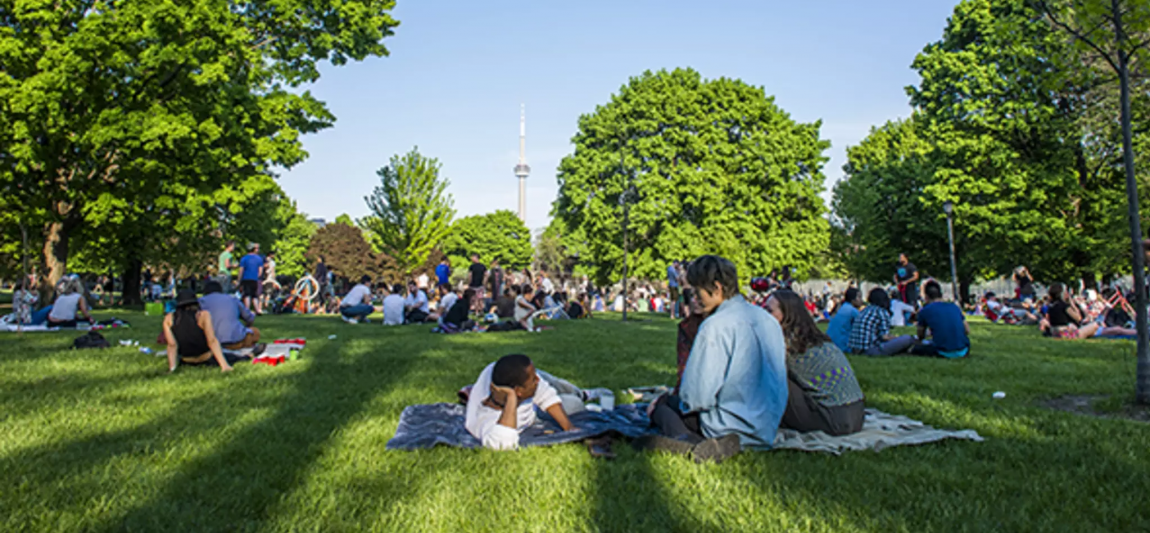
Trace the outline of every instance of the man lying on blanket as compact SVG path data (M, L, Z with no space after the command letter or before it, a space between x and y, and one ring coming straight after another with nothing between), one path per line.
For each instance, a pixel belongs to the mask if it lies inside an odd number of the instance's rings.
M567 416L558 393L550 384L540 379L530 358L516 354L503 357L483 370L474 386L468 399L465 422L466 429L482 443L484 447L496 450L510 450L518 448L520 432L534 424L536 420L534 405L546 411L560 426L565 432L575 430Z

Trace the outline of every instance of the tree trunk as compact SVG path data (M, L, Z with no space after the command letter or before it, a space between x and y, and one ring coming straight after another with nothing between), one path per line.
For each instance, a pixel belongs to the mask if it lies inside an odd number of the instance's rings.
M66 268L67 264L70 227L64 221L50 222L44 229L45 241L42 251L43 271L45 277L40 286L40 296L41 302L51 302L57 285L67 272Z
M138 258L129 258L125 261L122 275L122 306L137 305L142 305L140 284L141 280L142 261Z
M977 300L971 298L970 289L974 281L972 277L959 276L959 290L961 302L958 302L960 306L965 303L972 302L976 302Z

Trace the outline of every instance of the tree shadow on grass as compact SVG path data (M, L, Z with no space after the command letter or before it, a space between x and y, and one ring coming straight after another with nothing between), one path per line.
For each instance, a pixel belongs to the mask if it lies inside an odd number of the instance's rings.
M134 530L178 530L217 531L254 530L273 518L272 514L277 505L302 484L309 466L327 451L327 442L380 392L401 383L418 357L379 357L361 343L355 353L330 354L319 358L307 370L291 377L289 393L281 398L271 415L248 426L229 441L213 449L211 453L187 462L161 489L121 517L105 525L107 531Z

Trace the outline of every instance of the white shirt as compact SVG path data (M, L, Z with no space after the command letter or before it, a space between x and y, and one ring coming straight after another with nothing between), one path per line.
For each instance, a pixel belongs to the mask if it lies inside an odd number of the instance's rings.
M404 322L404 298L397 294L389 294L383 301L384 325L402 325Z
M437 307L441 315L445 315L457 301L459 297L455 292L450 292L442 297Z
M371 295L371 291L365 284L357 284L347 293L340 303L340 307L348 307L363 304L366 296Z
M414 294L409 294L404 301L405 306L417 307L421 311L425 313L430 313L429 302L425 292L421 290L417 290Z
M534 397L520 401L517 407L517 428L513 429L498 423L502 415L501 411L484 405L484 401L490 396L491 377L495 363L491 363L483 370L471 391L466 409L465 426L470 433L482 442L484 447L496 450L512 450L517 448L519 443L519 433L536 422L534 406L538 405L540 409L545 410L561 401L555 389L544 380L540 378Z
M270 280L275 280L276 276L275 271L276 264L274 260L268 257L265 261L265 279Z
M60 322L66 322L75 320L80 300L83 296L79 293L74 293L59 296L55 301L49 316L53 321Z
M549 294L554 292L554 286L552 281L548 277L544 277L541 282L541 287L545 292Z
M620 295L615 298L612 307L615 312L622 312L624 305L624 301L622 295Z
M426 273L424 273L417 277L417 287L421 289L426 289L428 285L429 278Z
M901 327L906 326L906 316L905 312L913 313L915 308L899 300L892 300L890 310L892 314L891 325L893 327Z
M523 296L521 295L516 298L516 304L514 312L514 319L517 321L521 321L529 316L534 312L531 309L523 307L523 305L530 305L530 302Z

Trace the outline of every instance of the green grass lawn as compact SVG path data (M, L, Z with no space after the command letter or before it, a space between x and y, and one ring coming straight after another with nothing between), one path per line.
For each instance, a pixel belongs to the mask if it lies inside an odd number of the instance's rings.
M277 367L242 364L231 374L188 366L169 376L164 360L122 346L102 351L68 351L74 333L0 334L0 529L7 531L572 531L1150 531L1150 425L1124 420L1105 420L1047 410L1036 403L1062 394L1133 394L1133 343L1122 341L1061 342L1039 337L1034 329L974 324L974 355L966 360L851 358L870 405L946 428L973 428L988 439L983 443L960 441L835 456L794 452L747 452L723 464L699 466L682 457L638 454L618 443L616 461L595 460L578 444L505 453L440 448L416 453L384 450L405 405L454 400L455 392L498 356L518 351L532 356L539 367L581 385L622 388L674 382L674 324L664 318L624 324L612 318L556 323L553 332L439 336L422 327L350 326L332 317L265 317L258 320L267 337L305 336L310 340L301 360ZM154 342L160 320L137 313L118 313L136 327L106 334L112 343L128 338ZM1008 394L1002 401L990 397L1000 389Z

